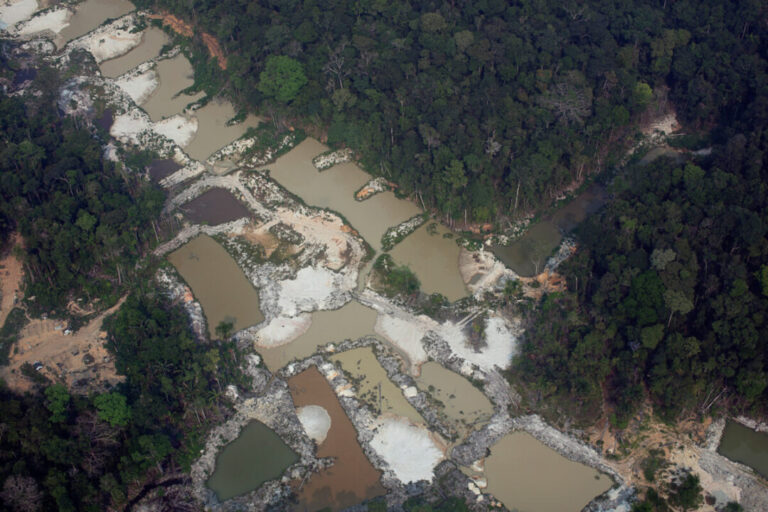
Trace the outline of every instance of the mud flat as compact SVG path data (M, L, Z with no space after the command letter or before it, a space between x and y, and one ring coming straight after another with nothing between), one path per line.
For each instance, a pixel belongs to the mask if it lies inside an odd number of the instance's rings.
M317 457L334 457L333 465L314 474L304 483L296 482L296 490L300 503L292 509L298 511L310 510L315 511L328 507L335 511L349 507L383 494L386 492L380 481L381 473L375 469L365 455L357 439L357 433L328 383L314 365L287 380L296 407L318 406L323 408L331 418L331 425L324 440L318 445Z
M505 506L511 510L543 512L578 512L596 496L608 490L612 484L610 479L591 468L566 459L525 432L514 432L504 437L491 448L491 454L485 461L485 474L487 478L487 490L503 502Z
M209 335L213 336L220 322L233 322L235 332L263 321L263 316L259 308L259 296L243 272L237 265L224 248L207 235L200 235L168 255L168 259L177 269L202 305L208 324Z
M178 94L183 90L193 85L194 81L193 67L184 55L180 54L172 58L158 61L155 68L159 81L159 85L141 106L149 114L151 121L156 122L179 113L189 104L202 98L205 94L199 93L194 95Z
M341 353L330 358L330 360L339 363L345 372L349 373L356 384L359 398L371 405L372 409L381 414L392 414L406 418L415 423L424 424L424 420L418 412L405 398L402 391L389 380L386 372L377 359L371 347L367 346L358 348Z
M286 469L297 461L298 457L282 440L278 435L261 422L252 421L242 431L237 439L225 447L218 455L215 469L207 484L216 494L219 500L223 501L253 491L265 482L280 477Z
M467 295L467 291L458 269L460 247L456 244L450 231L443 226L433 222L427 222L395 246L390 252L396 263L407 265L418 277L421 283L421 289L426 293L440 293L452 302ZM448 234L452 236L443 237Z
M87 33L99 26L109 19L118 18L134 10L135 6L130 2L126 0L88 0L76 6L74 14L69 21L69 24L60 31L57 36L55 42L56 46L60 48L70 41Z
M261 347L257 345L257 350L270 370L276 371L295 359L300 360L305 358L316 352L321 346L346 340L355 340L373 333L377 315L375 311L353 301L337 310L315 312L311 314L311 323L308 329L294 340L287 344L275 347Z
M254 214L239 201L235 197L229 190L222 188L212 188L182 206L181 209L189 220L195 223L200 224L216 225L236 220L242 218L253 218Z
M99 66L103 75L111 78L115 78L145 62L157 57L160 53L162 47L170 42L168 36L161 30L155 27L151 27L143 32L141 43L124 55L100 63Z
M259 118L250 114L244 121L230 125L226 125L236 114L231 103L219 99L215 99L195 112L198 122L198 130L195 136L185 148L190 157L196 160L204 161L215 152L245 134L248 128L255 127L259 124Z

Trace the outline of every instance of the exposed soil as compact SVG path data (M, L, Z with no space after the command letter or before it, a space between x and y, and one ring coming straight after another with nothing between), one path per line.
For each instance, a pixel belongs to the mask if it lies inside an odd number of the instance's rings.
M13 253L13 248L24 244L20 234L14 233L10 238L9 246L10 248L6 254L0 260L0 327L4 324L9 313L16 303L21 297L20 287L23 279L23 264Z
M150 14L148 17L152 19L161 19L164 26L168 26L175 32L186 37L192 37L195 32L194 26L173 15L168 13L161 13L159 14ZM227 70L227 60L221 47L215 37L208 33L202 32L201 37L208 50L210 56L218 58L218 66L223 70Z
M126 298L124 296L116 305L96 317L78 331L70 334L65 334L66 326L63 321L50 319L34 319L21 331L19 341L12 347L8 366L0 368L0 375L12 390L23 393L33 389L33 382L21 374L20 367L26 363L33 364L39 361L44 365L40 372L54 382L61 382L76 391L85 391L113 386L125 378L116 374L113 358L105 348L106 332L102 331L103 319L117 310Z
M380 495L386 492L380 481L381 473L375 469L365 455L357 440L357 432L342 408L336 396L325 379L316 368L313 366L288 380L289 388L296 406L319 405L326 409L331 418L331 425L326 438L318 447L317 457L334 457L334 464L330 467L312 475L307 482L296 482L296 491L299 497L299 504L293 510L318 510L328 506L333 510L340 510Z
M196 224L201 224L216 225L236 220L242 218L254 218L254 214L239 201L235 197L229 190L222 188L212 188L182 206L181 209L184 213L186 217Z

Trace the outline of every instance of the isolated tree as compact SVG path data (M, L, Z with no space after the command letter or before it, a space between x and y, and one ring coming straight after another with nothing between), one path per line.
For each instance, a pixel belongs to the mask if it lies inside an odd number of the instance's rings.
M98 395L94 400L94 404L98 411L98 415L101 420L105 421L114 427L121 427L127 425L131 416L131 412L126 400L126 397L119 393L115 392Z
M45 389L45 395L47 399L46 404L46 408L51 412L50 421L54 423L59 423L65 421L66 417L66 411L70 400L70 396L65 386L61 384L54 384Z
M299 90L308 82L301 63L287 56L282 55L280 56L271 56L267 59L264 71L260 72L260 77L258 88L262 93L269 97L273 97L283 103L288 103L297 97Z

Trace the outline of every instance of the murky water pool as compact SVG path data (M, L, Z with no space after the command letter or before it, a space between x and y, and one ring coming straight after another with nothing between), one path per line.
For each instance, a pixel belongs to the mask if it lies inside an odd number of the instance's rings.
M259 296L257 291L224 248L207 235L200 235L168 255L168 259L177 269L202 305L208 324L209 335L214 336L216 327L222 322L233 322L235 332L261 322L264 318L259 308Z
M467 291L458 269L459 252L460 248L455 242L454 237L443 237L451 232L446 227L434 222L428 221L394 247L390 252L395 261L399 264L405 264L417 275L421 283L421 290L426 293L440 293L453 302L467 295Z
M233 195L229 190L221 188L212 188L195 198L179 207L180 209L188 219L194 223L211 225L212 226L236 220L242 218L253 218L254 214Z
M300 197L309 205L329 208L342 214L374 249L379 250L381 245L381 238L388 228L396 225L419 213L419 209L411 202L397 199L391 192L380 193L365 201L359 202L354 199L354 193L369 180L370 176L353 163L346 163L321 172L316 169L312 163L312 158L329 149L313 138L308 138L276 161L266 166L271 172L271 176L287 189Z
M256 348L270 371L275 371L283 367L294 359L301 360L316 352L318 348L332 342L340 342L348 339L354 340L367 335L373 335L377 315L375 311L353 301L337 310L312 312L312 323L307 332L288 344L270 348Z
M358 348L338 354L330 358L333 362L338 362L345 372L349 373L357 382L355 387L359 398L370 404L375 411L381 414L390 413L407 418L415 423L424 424L424 420L418 412L405 398L402 391L389 379L384 369L378 361L370 346Z
M768 479L768 433L758 432L737 422L729 420L727 423L718 448L718 452L728 458L747 465L753 468Z
M215 99L193 113L198 120L198 129L195 136L185 148L185 150L191 158L202 161L206 160L210 155L245 134L249 127L256 127L259 123L259 117L249 115L244 121L227 127L227 122L233 118L236 113L231 103L219 99Z
M298 511L317 511L327 507L334 511L343 509L383 494L386 492L379 480L382 474L370 463L357 440L357 432L341 406L335 394L326 380L315 367L311 367L288 380L288 385L296 407L319 406L326 410L331 419L331 425L324 440L318 445L317 457L334 457L334 465L313 475L304 483L296 483L295 488L299 498L299 504L292 509Z
M493 406L488 398L465 378L458 374L445 368L438 363L430 360L421 366L421 373L416 379L418 387L443 404L442 408L447 417L457 426L462 426L459 430L465 432L486 422L493 414Z
M109 19L116 19L134 10L135 6L127 0L88 0L76 6L74 15L70 18L68 26L64 27L57 36L55 42L57 48L63 47L66 43L91 31Z
M150 163L147 167L150 177L153 181L158 182L182 168L182 165L171 159L156 159Z
M172 116L181 112L191 103L200 99L205 95L201 92L194 95L176 94L194 84L193 69L190 62L182 53L172 58L159 60L156 65L156 71L159 82L158 86L141 106L149 115L152 121L159 121L166 117Z
M208 487L214 491L220 502L258 489L264 482L279 478L286 469L297 461L298 457L282 440L276 433L260 422L253 421L244 427L237 439L225 446L217 457L215 470L207 482Z
M591 499L611 488L612 482L608 477L591 468L567 459L537 440L526 432L512 432L491 447L491 455L485 459L485 472L488 484L487 490L504 503L507 508L523 512L579 512Z
M604 204L606 197L605 189L597 184L593 184L567 204L557 210L548 218L540 221L533 225L523 236L508 246L493 246L492 251L503 263L523 277L530 277L539 273L543 270L547 260L558 247L562 239L562 234L570 232L589 215L595 212Z
M99 64L102 74L107 77L117 77L136 67L142 63L158 56L163 46L170 42L170 38L161 29L154 27L149 27L142 35L141 43L124 55L103 62Z

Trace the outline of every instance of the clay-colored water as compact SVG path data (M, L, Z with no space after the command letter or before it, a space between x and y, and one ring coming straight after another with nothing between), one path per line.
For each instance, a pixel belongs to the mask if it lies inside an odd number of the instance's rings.
M229 126L225 124L237 114L230 102L215 99L194 113L198 120L198 129L195 135L185 149L189 156L195 160L204 161L214 152L242 136L249 127L255 127L259 124L259 120L256 116L250 115L242 122Z
M212 226L232 221L243 218L253 218L253 213L240 202L229 190L221 188L212 188L202 194L194 199L182 205L180 208L188 219L194 223L211 225Z
M493 407L488 398L465 378L433 361L422 364L420 375L417 379L417 386L443 404L443 411L449 419L456 423L460 423L469 426L479 425L490 419L493 413Z
M169 43L170 39L162 30L155 27L151 27L143 32L141 43L124 55L102 62L99 66L103 75L107 77L117 77L134 68L142 63L158 56L163 46Z
M458 269L459 253L460 249L453 237L446 239L443 235L451 232L440 224L428 221L394 247L390 252L395 261L399 264L405 264L417 275L421 283L421 290L426 293L440 293L453 302L468 294ZM430 234L428 228L431 224L435 226L434 234Z
M261 322L264 318L259 308L259 294L236 263L221 245L207 235L200 235L172 253L168 255L168 260L173 264L190 287L202 306L208 322L209 334L213 336L220 322L232 322L237 331Z
M737 422L728 420L720 444L718 448L718 452L732 460L745 464L753 468L768 479L768 433L761 433L747 427Z
M223 501L256 490L265 482L279 478L286 469L297 461L298 457L282 440L278 435L261 422L253 421L244 427L237 439L224 447L217 457L215 470L207 483L208 487L217 493L218 500Z
M141 106L149 115L152 121L158 121L166 117L170 117L183 111L187 105L203 97L204 93L198 93L194 95L176 94L194 84L193 69L189 61L182 53L170 59L163 59L157 62L156 68L159 84L150 96Z
M609 489L613 483L608 477L591 468L567 459L524 432L514 432L506 436L491 447L491 455L485 460L485 472L488 484L487 490L502 502L508 509L523 512L578 512L593 498Z
M294 359L299 360L306 358L316 352L318 348L332 342L340 342L348 339L354 340L367 335L373 335L377 315L375 311L353 301L338 310L312 312L312 323L308 331L293 341L285 345L271 348L258 348L257 350L270 370L274 372L283 367Z
M62 29L56 38L55 43L58 48L60 48L70 41L87 33L99 26L109 19L116 19L134 10L135 6L127 0L88 0L76 6L75 12L69 21L69 25Z
M556 211L548 218L536 223L520 238L508 246L493 246L493 253L505 264L521 276L530 277L539 273L543 270L547 260L558 247L562 239L562 233L567 233L571 231L589 215L595 212L605 203L606 193L602 186L593 184L578 196Z
M334 457L334 465L313 475L299 490L299 482L295 485L300 503L292 509L299 511L317 511L327 507L333 510L340 510L386 493L379 481L381 474L372 465L365 455L357 440L357 432L342 408L336 396L320 372L313 366L288 380L288 385L296 407L315 405L323 407L331 418L331 426L324 441L318 446L317 457Z
M405 398L401 390L390 381L384 369L378 361L371 347L361 347L330 357L332 361L340 363L343 370L352 376L354 380L359 380L355 387L359 398L370 404L375 411L383 414L390 413L405 417L416 423L423 424L424 420L416 410Z
M266 166L271 172L271 176L290 191L302 198L309 205L329 208L342 214L374 249L379 250L381 245L381 238L388 228L396 225L421 212L413 203L398 199L390 192L381 193L363 202L359 202L354 199L354 193L370 179L370 175L361 170L357 165L350 163L339 165L325 171L319 172L312 163L312 158L329 149L313 138L308 138L273 163Z

